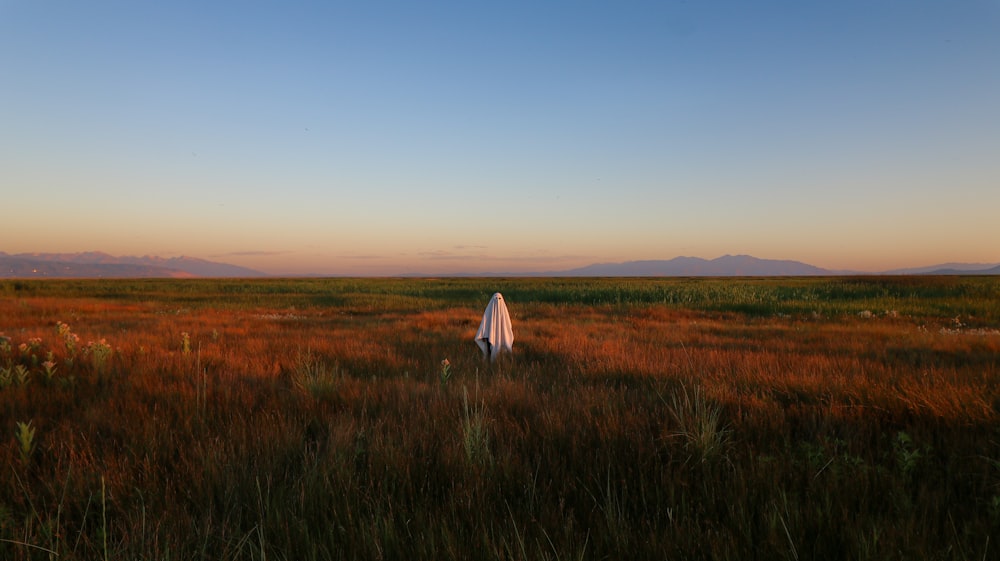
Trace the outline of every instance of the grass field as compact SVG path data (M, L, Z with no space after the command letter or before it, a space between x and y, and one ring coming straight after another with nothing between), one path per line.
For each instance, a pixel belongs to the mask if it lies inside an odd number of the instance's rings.
M1000 279L986 277L798 278L794 279L373 279L0 281L0 559L839 559L1000 559ZM483 361L472 338L490 294L503 291L514 322L514 353L491 365Z

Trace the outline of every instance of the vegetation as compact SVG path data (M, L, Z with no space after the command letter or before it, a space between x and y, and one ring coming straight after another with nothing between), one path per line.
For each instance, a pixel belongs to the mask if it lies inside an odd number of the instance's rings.
M786 279L389 279L0 281L0 432L0 559L1000 559L1000 355L1000 281L990 277ZM515 325L515 354L485 363L472 339L484 307L495 291L504 292Z

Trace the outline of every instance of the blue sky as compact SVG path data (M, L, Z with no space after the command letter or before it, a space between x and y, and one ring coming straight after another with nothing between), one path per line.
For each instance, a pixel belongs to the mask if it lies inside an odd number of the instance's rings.
M186 255L239 264L273 273L372 274L558 270L597 262L745 253L839 269L879 270L951 261L1000 263L995 213L1000 201L1000 1L699 2L187 2L0 0L0 187L6 211L0 225L0 252L101 251L119 255Z

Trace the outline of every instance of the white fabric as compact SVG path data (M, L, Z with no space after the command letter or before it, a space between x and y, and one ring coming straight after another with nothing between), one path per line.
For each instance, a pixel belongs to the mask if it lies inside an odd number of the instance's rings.
M487 306L475 338L476 343L485 356L488 352L491 360L495 359L499 352L504 350L511 352L514 339L510 318L503 296L499 293L495 293Z

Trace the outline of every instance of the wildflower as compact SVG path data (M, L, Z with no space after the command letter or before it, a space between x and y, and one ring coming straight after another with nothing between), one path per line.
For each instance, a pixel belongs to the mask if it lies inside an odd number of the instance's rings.
M53 360L49 359L42 363L44 377L47 382L52 380L55 374L56 370L56 365Z
M451 376L450 365L450 361L446 358L441 361L440 382L442 387L447 383Z
M94 369L98 372L104 372L106 366L113 352L113 348L102 338L97 342L89 341L84 350L84 355L89 355Z
M75 354L79 341L79 336L71 332L68 324L61 322L57 322L57 334L63 339L70 361Z

